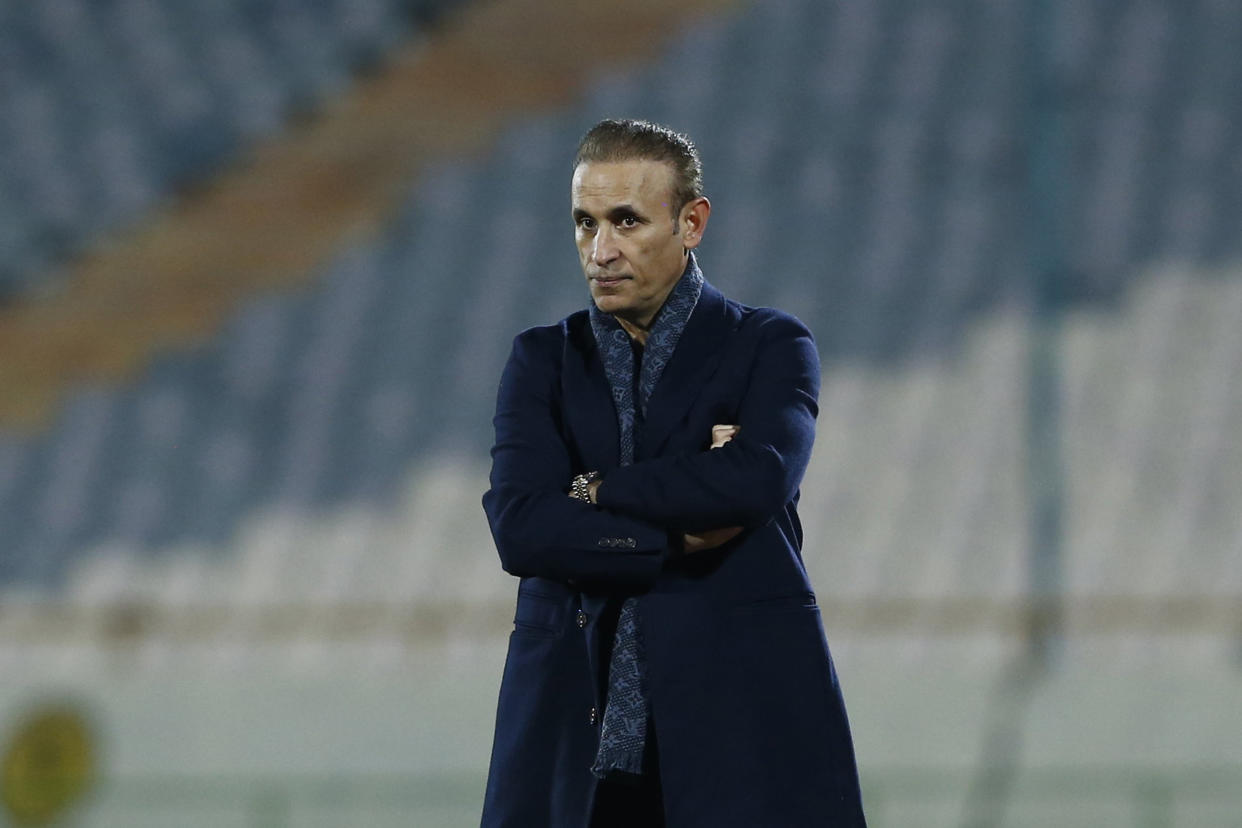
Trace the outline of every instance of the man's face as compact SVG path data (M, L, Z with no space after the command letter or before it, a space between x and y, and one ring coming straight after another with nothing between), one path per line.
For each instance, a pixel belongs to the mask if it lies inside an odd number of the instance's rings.
M673 172L669 165L660 161L637 160L618 162L584 162L574 170L571 198L578 253L596 307L642 329L647 327L682 274L686 264L686 250L697 246L706 214L706 199L700 199L684 206L678 216L672 212Z

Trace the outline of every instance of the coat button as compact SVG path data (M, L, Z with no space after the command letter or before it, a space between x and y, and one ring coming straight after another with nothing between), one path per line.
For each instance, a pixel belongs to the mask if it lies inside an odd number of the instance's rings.
M594 726L598 723L598 712L595 707L591 707L589 713L588 719L589 725Z
M577 625L580 629L586 626L588 619L588 614L583 610L579 609L576 614L576 621Z

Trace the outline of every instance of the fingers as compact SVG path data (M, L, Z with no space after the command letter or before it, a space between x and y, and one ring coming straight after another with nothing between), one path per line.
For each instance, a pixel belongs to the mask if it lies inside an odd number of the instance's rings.
M711 438L712 438L711 447L713 449L721 447L731 440L740 430L740 426L728 424L717 424L712 427Z
M708 530L694 534L685 534L683 538L683 547L685 552L689 553L708 550L723 545L741 533L743 527L727 527L713 530Z

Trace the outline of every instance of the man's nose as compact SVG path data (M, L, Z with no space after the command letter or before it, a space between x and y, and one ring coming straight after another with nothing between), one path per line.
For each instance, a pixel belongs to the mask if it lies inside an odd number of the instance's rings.
M619 256L616 240L611 228L606 223L598 229L594 239L592 251L592 259L596 265L606 265Z

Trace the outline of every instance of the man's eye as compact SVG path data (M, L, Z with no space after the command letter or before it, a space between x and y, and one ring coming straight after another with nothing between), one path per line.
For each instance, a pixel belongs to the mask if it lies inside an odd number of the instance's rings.
M593 219L587 218L579 218L578 223L579 228L586 230L590 230L594 228L594 223Z
M623 218L620 223L622 227L628 228L632 228L638 226L638 222L636 218L632 216L628 216Z

